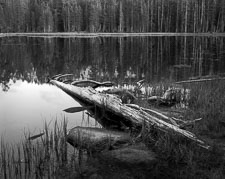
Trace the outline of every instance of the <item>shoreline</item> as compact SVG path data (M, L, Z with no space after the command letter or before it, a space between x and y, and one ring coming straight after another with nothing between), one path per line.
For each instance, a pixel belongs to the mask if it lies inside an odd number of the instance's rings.
M0 37L18 37L22 36L37 37L135 37L162 36L204 36L221 37L225 37L225 33L183 33L163 33L159 32L143 33L98 33L80 32L53 32L49 33L0 33Z

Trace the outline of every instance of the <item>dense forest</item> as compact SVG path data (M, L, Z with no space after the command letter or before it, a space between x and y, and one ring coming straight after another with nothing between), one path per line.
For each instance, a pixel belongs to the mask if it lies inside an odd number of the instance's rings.
M225 32L225 0L0 0L0 32L78 32L82 31L89 32Z

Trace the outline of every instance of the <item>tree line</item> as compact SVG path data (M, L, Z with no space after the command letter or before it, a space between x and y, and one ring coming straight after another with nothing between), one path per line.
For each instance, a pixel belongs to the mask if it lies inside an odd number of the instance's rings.
M88 32L184 32L188 33L207 32L225 32L225 0L0 0L0 32L79 32L83 31Z

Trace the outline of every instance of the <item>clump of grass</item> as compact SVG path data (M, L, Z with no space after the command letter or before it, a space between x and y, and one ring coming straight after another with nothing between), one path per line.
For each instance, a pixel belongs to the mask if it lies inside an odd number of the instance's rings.
M66 142L67 130L67 122L65 118L64 118L60 125L57 121L55 121L53 129L50 129L46 122L44 125L44 135L37 139L33 140L28 140L29 136L30 136L29 132L25 134L25 140L17 144L10 145L6 143L2 136L0 147L0 178L46 178L50 178L56 176L60 176L70 175L74 173L75 163L72 159L68 160L68 147ZM67 168L73 168L70 170Z
M183 138L174 133L165 133L158 130L151 126L144 125L144 129L142 129L142 135L144 143L152 150L157 154L158 160L156 164L153 169L152 176L156 178L225 178L225 168L224 151L219 148L215 145L211 150L207 150L200 147L194 143Z
M190 85L191 93L190 92L189 109L190 109L187 114L188 115L193 117L191 118L196 118L200 117L204 120L196 126L197 128L196 132L205 133L216 133L224 131L225 123L225 113L224 109L225 105L225 84L220 81L213 81L211 82L195 84Z

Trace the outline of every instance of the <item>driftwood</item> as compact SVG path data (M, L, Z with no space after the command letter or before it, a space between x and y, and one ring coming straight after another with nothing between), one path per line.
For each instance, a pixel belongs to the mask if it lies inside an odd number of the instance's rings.
M166 90L166 91L162 97L160 96L152 96L147 99L148 103L151 104L155 104L159 106L165 106L170 107L175 105L176 104L181 102L181 100L179 96L175 90L171 89L170 89Z
M162 113L155 110L151 109L144 108L134 104L125 104L128 106L138 110L142 110L155 116L161 118L166 121L178 127L183 129L187 127L191 126L198 122L202 120L202 118L195 119L193 120L189 120L187 121L173 117L170 117Z
M209 146L205 144L205 142L200 139L194 134L188 131L181 129L177 126L169 123L142 110L138 110L130 107L125 104L122 104L122 101L113 95L101 93L98 92L92 88L83 88L63 83L56 80L52 80L49 82L56 86L65 92L80 103L82 105L95 106L95 109L90 109L87 111L95 116L97 121L105 127L109 129L111 124L119 126L118 128L124 125L128 127L141 127L144 121L148 125L153 125L160 130L169 132L173 132L195 142L199 145L205 148L209 148ZM100 113L100 116L97 114Z
M121 89L115 88L114 89L110 89L105 91L104 92L108 94L113 94L118 96L122 101L122 103L133 103L135 99L136 100L138 99L129 91L125 89Z
M190 80L182 81L175 82L175 84L182 84L187 83L202 82L215 81L219 80L217 81L221 80L225 80L225 77L216 77L218 78L213 78L199 79Z
M79 81L74 81L70 84L76 86L85 87L85 85L88 86L86 85L90 86L95 89L95 88L100 87L110 87L115 85L115 84L109 81L103 82L99 82L92 80L83 80Z
M73 74L67 74L61 75L63 74L59 74L52 77L52 78L56 80L59 80L59 82L62 78L70 76L73 76Z
M157 116L158 117L159 117L165 120L170 122L172 124L179 127L179 126L176 121L175 122L172 118L165 115L157 111L150 109L144 108L134 104L127 104L127 106L140 110L142 110L146 112L150 113Z
M121 132L99 128L81 127L75 127L68 132L67 139L68 143L69 143L75 147L79 147L81 149L85 149L89 152L99 152L104 150L111 149L110 150L119 148L129 144L131 140L129 134L125 132Z

